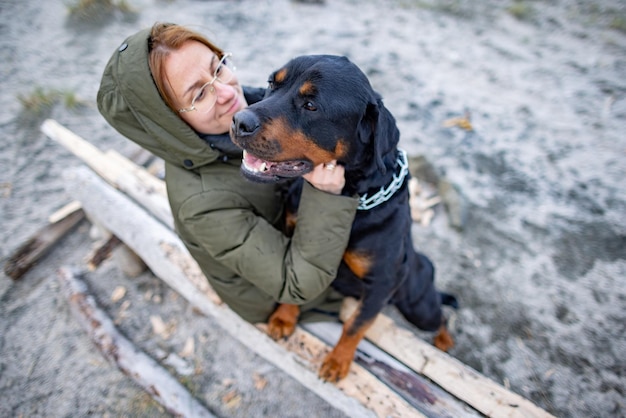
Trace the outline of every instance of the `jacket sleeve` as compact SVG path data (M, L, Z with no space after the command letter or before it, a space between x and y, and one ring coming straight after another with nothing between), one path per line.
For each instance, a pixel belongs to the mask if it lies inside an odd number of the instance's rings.
M255 214L251 208L246 208L245 198L234 191L221 195L218 202L198 202L208 196L197 195L183 205L179 214L184 217L183 222L211 257L279 302L284 303L303 304L319 296L330 284L336 276L338 267L347 245L358 202L356 198L333 195L318 190L304 182L296 227L290 239L263 218Z

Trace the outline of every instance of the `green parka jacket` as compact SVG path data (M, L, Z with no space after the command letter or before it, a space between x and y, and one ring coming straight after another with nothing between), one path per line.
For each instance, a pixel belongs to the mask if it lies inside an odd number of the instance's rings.
M163 102L152 79L148 63L148 41L150 29L129 36L113 54L105 69L97 96L98 108L107 121L119 132L165 161L167 190L177 232L217 293L238 315L251 322L265 322L278 302L302 305L302 319L317 319L317 311L337 311L340 297L330 288L345 249L358 202L356 198L332 195L318 190L306 183L302 194L297 226L291 239L285 236L279 230L283 207L279 185L248 182L239 172L241 153L234 148L227 135L209 136L199 135ZM260 89L244 89L249 103L261 98Z

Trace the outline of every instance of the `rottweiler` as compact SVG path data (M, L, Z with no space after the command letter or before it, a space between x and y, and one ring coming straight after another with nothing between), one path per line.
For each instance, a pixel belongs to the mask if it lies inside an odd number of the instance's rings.
M344 295L358 298L359 306L354 315L344 323L342 336L334 348L325 358L319 372L321 379L336 382L347 375L358 344L380 311L389 303L394 304L408 321L423 330L437 332L434 340L435 346L446 351L454 345L447 328L441 304L457 307L456 297L435 290L433 264L426 256L415 251L411 236L411 223L408 188L409 172L405 153L397 148L399 133L394 117L383 104L381 96L374 91L364 73L346 57L326 55L310 55L294 58L271 75L264 99L234 115L230 133L233 142L244 150L241 170L245 177L258 182L274 182L301 176L320 164L336 160L345 167L345 186L341 194L360 197L360 204L351 231L349 242L333 286ZM281 304L268 321L268 332L275 339L286 337L294 330L300 310L296 305Z

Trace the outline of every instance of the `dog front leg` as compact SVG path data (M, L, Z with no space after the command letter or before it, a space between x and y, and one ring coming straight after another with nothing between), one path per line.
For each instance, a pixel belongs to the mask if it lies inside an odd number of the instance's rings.
M347 376L358 345L373 322L373 320L358 324L357 319L360 313L360 308L352 316L344 325L342 334L338 342L333 349L325 358L319 370L319 377L326 381L337 382Z

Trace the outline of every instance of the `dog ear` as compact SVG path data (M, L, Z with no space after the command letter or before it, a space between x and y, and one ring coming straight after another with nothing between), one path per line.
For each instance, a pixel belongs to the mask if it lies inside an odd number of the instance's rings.
M394 117L383 104L380 97L377 95L367 106L365 114L360 123L358 131L359 138L366 146L370 151L376 166L383 174L386 173L386 167L382 158L388 151L397 145L399 138L399 132Z

